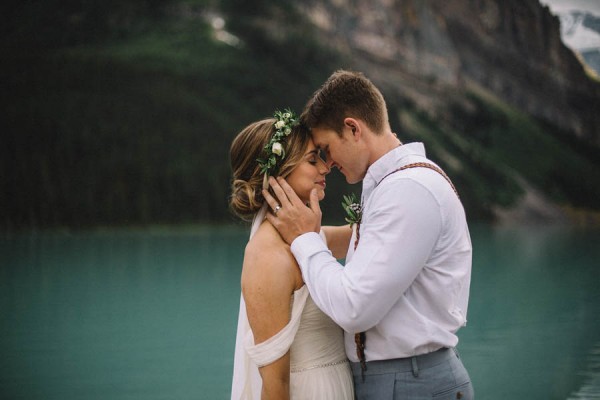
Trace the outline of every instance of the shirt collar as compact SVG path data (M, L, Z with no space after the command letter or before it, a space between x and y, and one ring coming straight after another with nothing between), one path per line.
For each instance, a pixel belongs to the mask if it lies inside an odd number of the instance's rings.
M416 161L415 158L418 158L418 161L423 161L426 155L423 143L417 142L402 145L390 151L376 161L369 167L363 180L362 191L362 204L366 201L379 182L388 174L403 166Z

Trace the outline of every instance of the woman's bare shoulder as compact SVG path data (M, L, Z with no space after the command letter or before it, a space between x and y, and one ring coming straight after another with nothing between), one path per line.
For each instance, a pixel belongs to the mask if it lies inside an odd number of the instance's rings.
M255 343L261 343L279 332L289 321L291 305L290 300L293 292L301 286L301 276L289 248L270 224L265 221L246 247L242 272L242 291L246 306L246 310L250 326L253 332Z
M276 285L280 287L288 287L295 289L301 280L301 276L294 257L290 250L289 246L283 240L272 225L266 220L259 228L254 237L250 240L245 249L242 276L242 285L245 286L260 284L260 286L267 285Z

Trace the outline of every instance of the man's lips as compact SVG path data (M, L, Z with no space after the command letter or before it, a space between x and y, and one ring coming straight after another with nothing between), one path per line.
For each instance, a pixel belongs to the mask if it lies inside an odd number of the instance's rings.
M315 183L323 187L324 188L326 187L326 183L323 179L323 181L319 181Z

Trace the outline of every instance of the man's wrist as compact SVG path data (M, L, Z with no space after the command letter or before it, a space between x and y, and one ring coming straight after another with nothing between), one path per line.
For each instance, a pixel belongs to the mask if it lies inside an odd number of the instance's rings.
M291 244L290 248L295 257L299 263L301 270L303 266L302 260L306 260L310 256L318 252L323 251L328 251L326 244L323 240L319 233L313 232L309 232L301 235L296 238Z

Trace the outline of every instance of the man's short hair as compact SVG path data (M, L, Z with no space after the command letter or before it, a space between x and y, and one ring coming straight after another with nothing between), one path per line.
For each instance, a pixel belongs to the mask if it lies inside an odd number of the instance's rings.
M381 134L389 124L386 104L382 94L373 83L360 72L336 70L327 80L313 95L306 105L301 118L302 122L309 128L325 128L335 130L341 137L344 127L344 118L350 117L362 120L375 134Z

